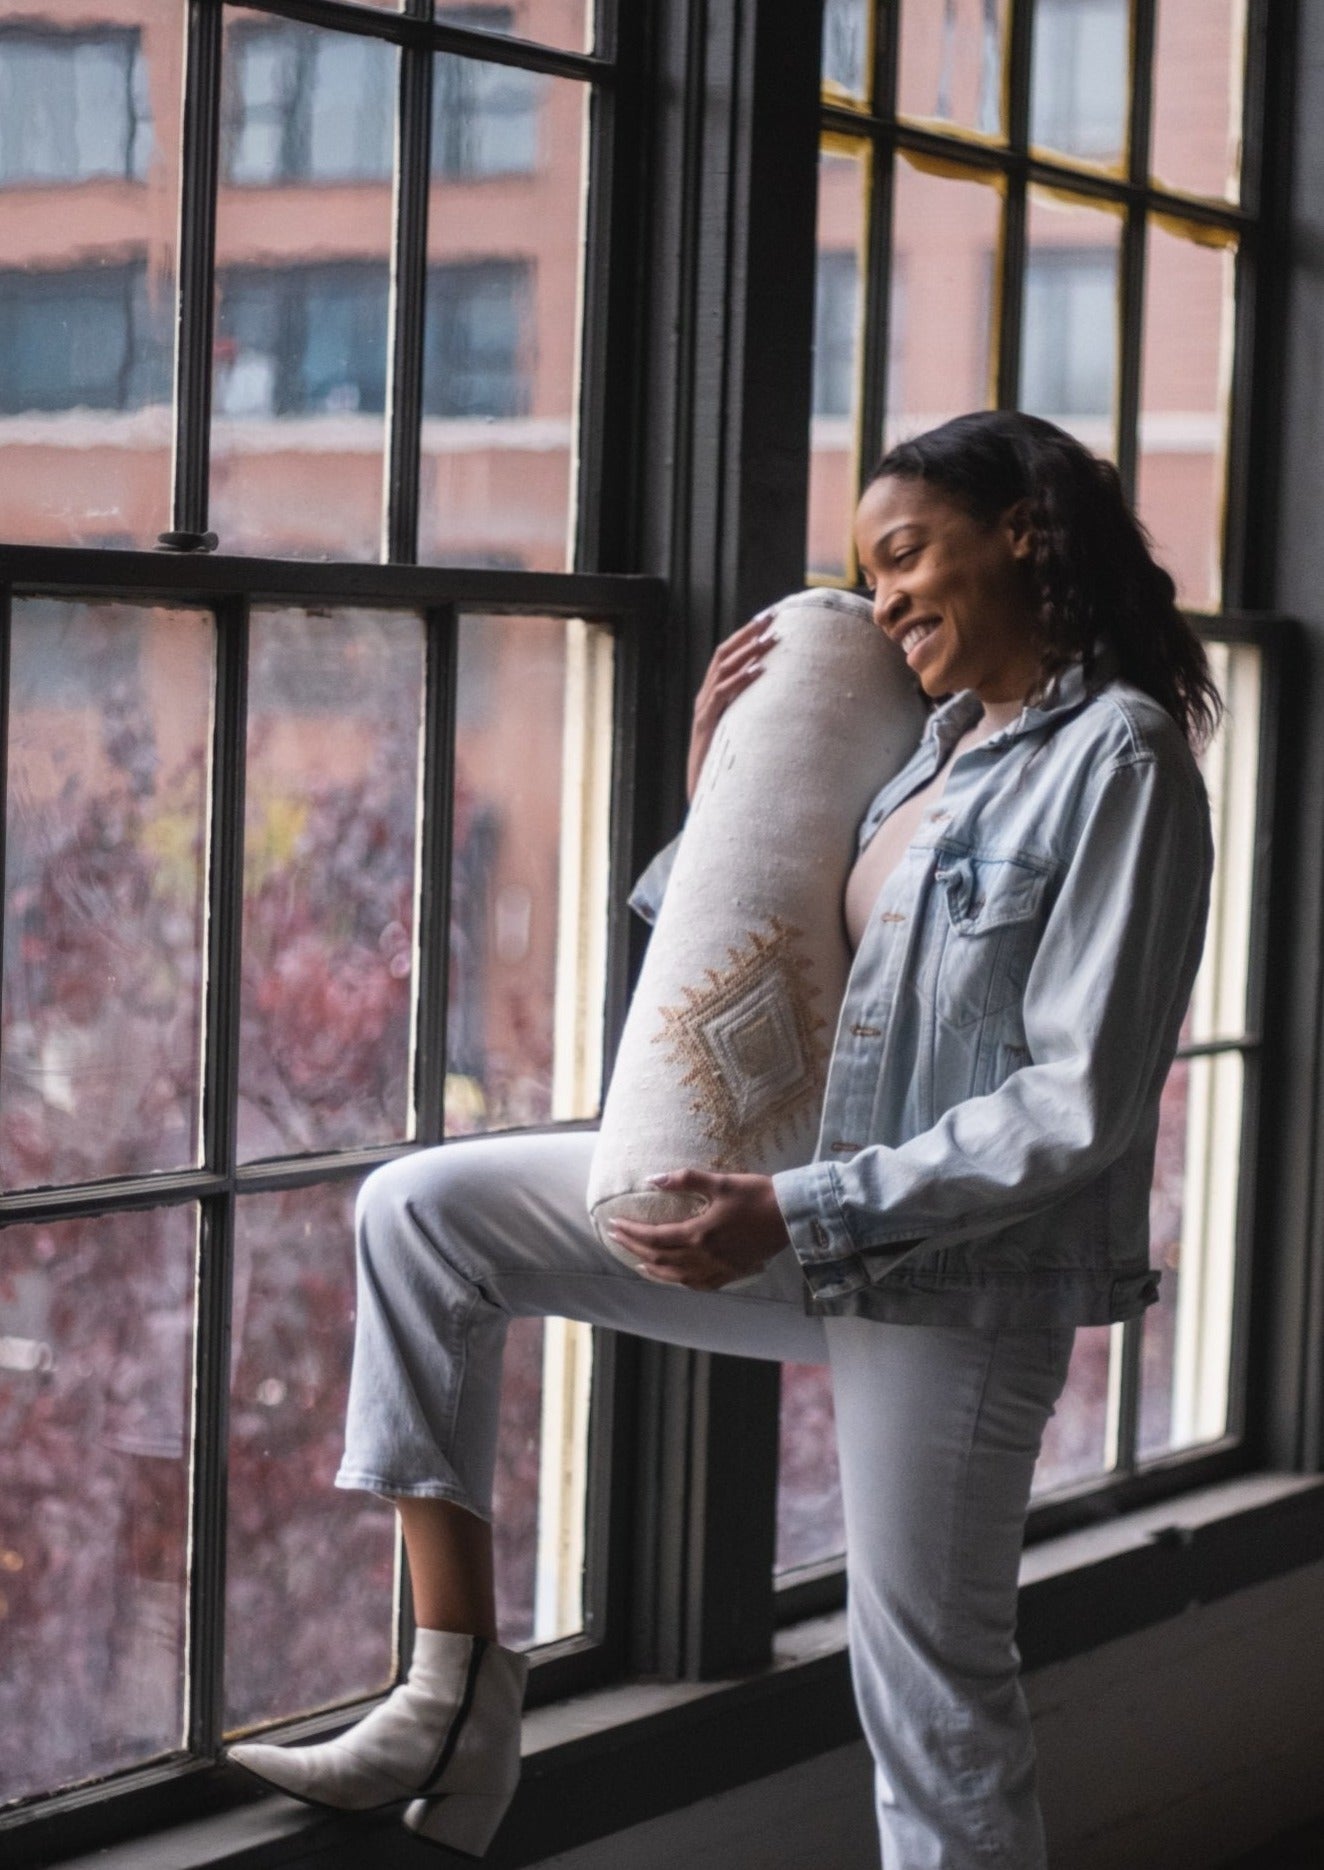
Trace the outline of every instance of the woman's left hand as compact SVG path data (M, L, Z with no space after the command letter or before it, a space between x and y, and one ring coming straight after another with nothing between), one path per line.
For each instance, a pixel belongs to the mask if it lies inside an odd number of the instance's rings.
M707 1204L697 1213L677 1223L649 1224L618 1219L609 1226L614 1239L639 1259L641 1274L660 1283L680 1284L698 1291L713 1291L761 1269L790 1239L769 1177L750 1174L720 1174L691 1169L650 1177L650 1185L673 1192L701 1194Z

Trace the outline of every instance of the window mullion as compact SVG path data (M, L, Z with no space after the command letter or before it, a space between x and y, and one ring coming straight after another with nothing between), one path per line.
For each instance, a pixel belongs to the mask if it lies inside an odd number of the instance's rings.
M389 373L386 511L386 558L407 563L416 560L427 287L427 257L434 55L422 49L403 47L400 54L393 267L393 338ZM408 11L425 19L430 13L430 0L413 0Z
M214 295L214 256L219 157L223 9L207 0L189 0L182 141L181 213L178 258L178 318L175 380L174 483L171 528L161 541L187 549L203 544L208 527Z
M209 1755L220 1745L224 1722L225 1594L232 1277L235 1224L233 1181L236 1156L242 942L248 604L238 599L218 605L214 712L209 901L206 1078L203 1112L203 1161L230 1184L203 1203L198 1266L189 1583L189 1744L194 1751Z
M1138 427L1140 404L1145 301L1145 272L1147 217L1141 199L1133 197L1127 208L1122 244L1119 298L1120 323L1118 365L1117 466L1127 498L1135 500L1139 448ZM1128 137L1129 178L1137 188L1145 188L1148 178L1157 0L1133 0L1131 51L1131 89Z
M454 609L439 606L427 613L427 655L417 921L418 988L415 1017L414 1104L415 1139L423 1144L440 1142L444 1135L444 1085L446 1069L455 711L458 626Z
M1014 161L1007 174L998 281L996 364L996 407L1016 408L1020 393L1020 360L1027 229L1027 177L1024 159L1028 148L1033 18L1033 0L1013 0L1006 58L1006 117L1009 151L1022 160Z

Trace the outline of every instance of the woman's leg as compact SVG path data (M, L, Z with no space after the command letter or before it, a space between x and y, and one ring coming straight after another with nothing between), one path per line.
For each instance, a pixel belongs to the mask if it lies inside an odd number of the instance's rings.
M403 1498L396 1501L405 1547L416 1623L423 1628L465 1633L497 1642L492 1529L488 1523L453 1501L423 1498Z
M1034 1780L1034 1750L1014 1640L1020 1551L1032 1477L1044 1427L1065 1380L1073 1333L1069 1328L1001 1332L832 1318L828 1322L847 1539L848 1617L852 1673L862 1722L874 1756L878 1817L886 1870L1044 1870L1044 1846Z

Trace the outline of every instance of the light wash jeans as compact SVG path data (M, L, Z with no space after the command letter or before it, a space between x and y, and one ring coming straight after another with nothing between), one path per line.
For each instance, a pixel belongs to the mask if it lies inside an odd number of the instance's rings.
M1065 1381L1072 1327L1002 1330L805 1315L802 1272L789 1247L739 1291L700 1293L645 1281L600 1246L586 1214L585 1191L594 1136L565 1132L467 1141L403 1158L369 1176L360 1197L358 1322L340 1486L395 1496L444 1497L490 1519L503 1345L510 1316L556 1314L704 1350L831 1365L846 1525L850 1662L861 1721L874 1758L877 1810L885 1870L1042 1870L1045 1850L1034 1786L1034 1751L1014 1641L1019 1557L1031 1480L1044 1426Z

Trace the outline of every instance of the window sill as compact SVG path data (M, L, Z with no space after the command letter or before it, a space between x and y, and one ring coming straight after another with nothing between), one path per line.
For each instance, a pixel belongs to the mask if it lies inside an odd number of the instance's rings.
M485 1863L487 1870L513 1870L805 1760L858 1738L845 1649L845 1614L840 1611L780 1630L771 1667L747 1678L701 1683L628 1683L536 1709L525 1716L525 1772L516 1804ZM1035 1545L1023 1559L1019 1642L1027 1670L1059 1661L1324 1557L1324 1477L1262 1474L1242 1477ZM244 1805L64 1862L65 1870L265 1870L280 1864L350 1870L365 1861L365 1843L383 1869L468 1861L416 1843L390 1817L352 1822L319 1815L279 1797L259 1797ZM15 1863L52 1862L20 1848Z

